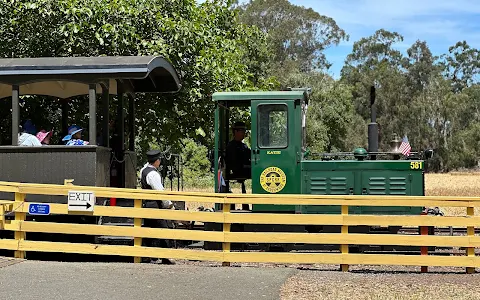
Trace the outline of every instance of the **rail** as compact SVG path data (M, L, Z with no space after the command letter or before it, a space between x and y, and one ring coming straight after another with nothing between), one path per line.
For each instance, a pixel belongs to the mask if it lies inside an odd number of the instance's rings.
M480 217L474 216L474 207L480 207L480 197L446 197L323 195L263 195L203 193L110 188L82 186L36 184L0 182L0 192L14 194L14 200L0 200L0 232L14 231L13 238L0 238L0 249L13 250L15 257L24 258L27 251L127 256L134 257L134 262L140 262L141 257L165 257L174 259L216 261L226 265L235 262L270 263L337 264L345 272L350 265L394 265L466 267L467 273L473 273L480 264L480 259L473 250L480 245L480 236L475 235L475 226L480 223ZM94 192L96 197L130 199L134 201L133 207L95 206L92 212L70 212L67 204L49 203L50 215L75 215L119 217L134 218L134 226L112 226L93 224L38 222L25 220L30 202L25 201L27 195L50 195L67 196L70 190ZM418 206L465 207L467 216L349 215L348 206ZM374 245L458 247L466 249L465 256L453 256L413 255L349 253L349 245ZM467 228L467 236L455 236L380 234L369 234L349 233L349 226L411 226L460 227ZM325 205L336 205L341 207L341 214L332 215L320 214L240 213L230 212L230 204ZM231 243L256 243L315 244L338 245L341 253L296 253L231 251ZM93 236L126 236L134 238L134 246L28 240L27 233L71 234ZM232 224L249 224L320 225L339 225L342 233L244 232L231 232ZM164 200L215 203L223 204L223 210L218 212L165 210L142 208L142 200ZM223 223L223 231L198 231L182 229L142 228L142 219L158 219ZM141 246L144 238L215 242L222 243L222 251L162 248ZM4 217L7 212L15 215L11 221Z

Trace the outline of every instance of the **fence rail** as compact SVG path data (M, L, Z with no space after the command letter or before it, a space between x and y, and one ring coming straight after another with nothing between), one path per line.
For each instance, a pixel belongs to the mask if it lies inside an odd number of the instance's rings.
M0 182L0 192L13 193L13 200L0 200L0 228L5 232L14 232L13 239L0 238L0 249L13 250L15 257L24 258L27 251L129 256L137 262L143 257L166 257L176 259L217 261L227 264L233 262L339 264L344 271L348 270L348 265L356 264L467 267L468 274L474 272L474 268L480 266L480 257L475 256L474 249L480 246L480 236L475 236L474 229L480 222L480 217L474 217L474 207L480 207L480 198L472 197L359 196L345 195L259 195L202 193L110 188L64 185L55 185ZM134 219L134 226L111 226L105 225L27 221L28 204L25 200L30 194L67 196L70 190L95 192L96 197L131 199L134 203L133 207L95 206L93 212L70 212L67 204L49 203L51 215L82 215L98 217L125 217ZM454 217L389 215L348 215L349 206L418 206L465 207L467 215ZM457 247L466 248L466 256L399 255L395 254L358 254L348 253L350 245L417 246ZM467 227L467 236L447 236L349 233L350 226L442 226ZM336 205L341 207L341 214L332 215L318 214L242 213L230 213L230 204ZM287 244L314 244L339 245L340 253L305 253L239 252L231 251L230 243ZM92 236L125 236L134 238L134 246L39 241L27 240L27 233L70 234ZM342 233L244 232L231 232L231 224L244 224L323 225L339 225ZM221 212L208 212L165 210L142 208L142 200L166 200L225 204ZM142 228L142 219L159 219L209 222L223 224L223 231L205 231L178 229ZM222 251L214 251L160 248L141 246L144 238L215 242L222 243ZM5 213L14 213L14 220L5 219Z

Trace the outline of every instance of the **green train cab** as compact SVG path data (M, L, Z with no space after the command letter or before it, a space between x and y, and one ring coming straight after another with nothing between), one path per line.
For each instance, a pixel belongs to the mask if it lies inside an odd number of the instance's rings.
M398 148L402 140L398 139L392 142L392 149L388 152L378 152L378 137L371 137L371 132L379 132L375 122L369 126L369 147L377 151L368 151L360 147L349 153L318 154L316 158L306 149L306 116L308 109L308 89L295 89L286 91L258 92L221 92L213 94L212 98L216 102L215 123L215 192L229 192L231 183L251 180L252 194L305 194L330 195L424 195L424 170L425 162L422 158L423 153L412 153L409 160L404 159ZM239 120L232 120L232 111L238 107L250 108L251 120L241 120L251 124L250 139L251 153L250 165L246 166L242 178L232 177L229 171L226 148L231 138L231 124ZM254 212L321 214L329 214L340 213L340 207L330 206L267 205L263 204L248 208ZM422 207L350 207L350 214L411 214L418 215L422 212Z

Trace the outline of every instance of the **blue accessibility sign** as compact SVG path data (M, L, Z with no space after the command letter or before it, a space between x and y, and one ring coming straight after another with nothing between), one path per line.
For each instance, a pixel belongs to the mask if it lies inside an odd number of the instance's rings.
M30 204L29 205L29 214L32 215L49 215L50 213L50 205L48 204L36 204L32 203Z

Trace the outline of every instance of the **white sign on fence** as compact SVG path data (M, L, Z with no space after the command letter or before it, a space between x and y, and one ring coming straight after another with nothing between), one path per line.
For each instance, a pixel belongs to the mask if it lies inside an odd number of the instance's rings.
M94 209L95 200L95 196L94 192L84 191L69 191L68 194L68 210L71 211L93 211Z

